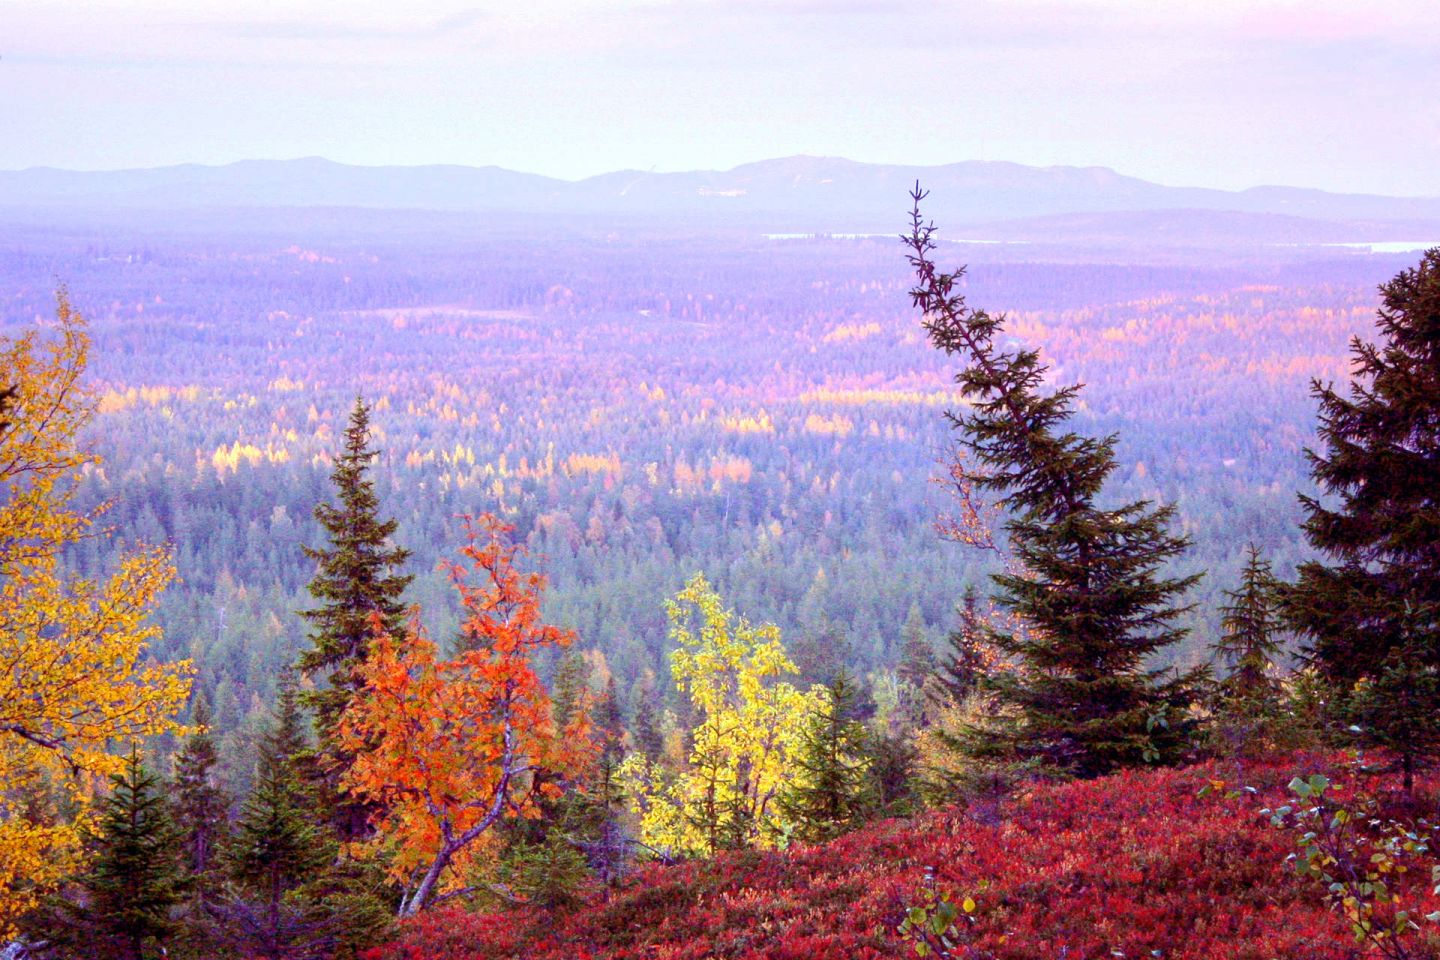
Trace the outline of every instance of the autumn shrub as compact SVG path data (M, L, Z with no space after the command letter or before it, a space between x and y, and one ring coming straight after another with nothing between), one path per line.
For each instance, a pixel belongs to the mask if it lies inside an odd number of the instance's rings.
M858 960L915 954L898 929L929 883L965 913L959 956L1015 960L1062 956L1076 960L1153 957L1177 960L1353 960L1365 956L1347 924L1286 862L1295 842L1257 811L1284 801L1294 776L1320 772L1340 784L1353 775L1338 754L1303 753L1249 762L1244 773L1257 794L1198 796L1205 783L1234 773L1221 761L1183 769L1133 770L1097 780L1023 788L1008 802L998 823L983 822L952 807L907 820L882 821L827 843L641 868L609 894L598 891L584 905L564 911L426 915L405 925L399 941L370 953L371 960L572 960L577 957L610 960L789 960L830 956ZM1427 876L1415 871L1398 876L1395 888L1417 914L1438 908ZM1422 796L1435 789L1434 780L1421 782ZM976 901L973 913L963 911L965 898Z
M1287 785L1288 795L1277 804L1261 808L1258 813L1290 838L1294 847L1285 859L1301 880L1309 882L1313 896L1346 921L1356 944L1391 960L1413 960L1438 956L1440 911L1421 912L1414 907L1440 897L1440 861L1434 853L1434 825L1426 817L1413 815L1414 798L1409 792L1397 797L1393 788L1380 790L1376 775L1386 772L1384 766L1370 765L1358 750L1347 768L1349 783L1344 785L1321 773L1293 777ZM1214 781L1201 788L1201 797L1227 788L1226 797L1255 796L1255 788ZM1428 879L1428 884L1403 884L1411 872Z
M1427 820L1403 821L1387 816L1373 797L1340 799L1328 777L1316 773L1307 778L1296 777L1289 786L1294 800L1270 812L1272 826L1291 831L1297 847L1287 858L1301 877L1314 881L1326 903L1348 921L1355 941L1392 960L1436 955L1420 940L1427 932L1420 927L1421 918L1430 925L1440 921L1440 910L1424 915L1411 912L1395 887L1405 873L1417 867L1428 871L1431 884L1440 881L1440 869L1430 852L1432 827Z
M952 891L939 889L936 884L933 871L927 869L924 886L917 901L905 907L896 931L901 941L909 945L915 954L922 957L934 957L938 960L951 960L973 952L963 945L968 927L976 922L977 901L969 895L959 899ZM982 880L982 888L989 885Z

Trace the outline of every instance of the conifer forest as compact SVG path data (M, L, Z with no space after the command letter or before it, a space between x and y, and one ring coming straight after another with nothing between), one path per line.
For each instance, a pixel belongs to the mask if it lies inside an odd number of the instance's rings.
M817 0L544 0L522 14L496 5L181 4L138 0L133 12L14 9L0 34L0 236L0 960L1440 960L1440 182L1434 179L1437 19L1390 0L1363 16L1338 3L1057 0L919 5Z

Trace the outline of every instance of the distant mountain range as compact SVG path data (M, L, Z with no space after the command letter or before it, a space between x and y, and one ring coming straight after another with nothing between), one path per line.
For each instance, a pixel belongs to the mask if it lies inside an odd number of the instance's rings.
M1403 198L1270 186L1238 191L1163 186L1097 167L1031 167L1013 163L972 161L929 167L862 163L836 158L798 156L743 165L730 170L671 173L621 171L572 182L497 168L447 165L364 167L311 158L284 161L250 160L219 166L185 165L148 169L82 172L43 168L0 172L0 208L167 209L314 207L516 212L704 219L794 230L896 230L903 224L910 188L917 180L932 193L925 210L955 236L954 227L1029 219L1004 233L1044 234L1047 229L1133 235L1135 230L1184 230L1197 218L1173 212L1203 212L1208 229L1301 238L1308 242L1390 238L1440 226L1440 198ZM1357 222L1376 236L1356 236Z

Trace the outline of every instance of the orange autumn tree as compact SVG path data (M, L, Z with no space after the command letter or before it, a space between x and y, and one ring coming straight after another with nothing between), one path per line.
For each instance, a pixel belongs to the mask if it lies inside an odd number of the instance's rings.
M390 850L392 876L405 888L398 914L410 917L440 898L468 892L465 875L477 841L506 818L537 817L540 796L557 796L588 766L593 754L586 716L578 715L563 729L556 729L547 692L530 660L536 649L569 646L575 634L540 622L539 599L547 582L540 573L520 573L515 564L524 549L508 542L512 527L488 514L466 521L467 543L461 550L469 565L444 563L459 594L465 616L455 657L443 660L413 614L403 637L392 637L378 622L369 657L359 670L368 691L348 708L338 727L343 747L358 754L343 783L358 798L377 801L382 810L373 844Z

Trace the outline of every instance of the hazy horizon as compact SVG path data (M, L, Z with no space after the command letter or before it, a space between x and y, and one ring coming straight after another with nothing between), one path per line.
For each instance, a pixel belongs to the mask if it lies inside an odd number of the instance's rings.
M1365 195L1397 199L1440 200L1440 191L1433 195L1390 193L1371 191L1330 190L1294 183L1268 182L1236 187L1218 187L1212 184L1163 182L1140 177L1125 170L1096 164L1083 166L1070 164L1034 165L999 159L987 160L962 159L931 164L921 164L902 161L887 163L858 160L848 157L801 154L758 158L723 167L691 167L675 169L657 169L619 168L576 177L556 176L536 171L490 164L472 164L441 162L392 163L355 163L313 154L279 157L248 156L226 161L209 162L187 161L132 167L67 167L47 165L0 169L0 173L23 173L31 171L57 171L66 173L97 174L163 170L190 167L217 169L248 163L269 163L284 164L317 161L361 169L401 169L456 168L476 170L494 167L516 173L539 176L565 183L575 184L618 173L669 174L705 173L726 173L744 167L797 158L844 161L874 166L935 168L975 163L1022 166L1038 170L1101 170L1168 188L1183 189L1209 189L1237 193L1258 189L1277 188L1311 189L1338 195Z
M1419 0L1380 0L1361 13L1340 0L1221 0L1201 8L1174 0L1028 0L920 3L916 0L540 0L525 7L458 0L419 0L404 7L325 0L298 9L262 2L150 0L77 9L59 0L40 0L10 12L0 44L0 119L11 134L0 146L0 169L109 170L319 156L356 166L491 165L573 181L615 170L723 170L751 162L800 154L924 166L978 159L1044 166L1104 167L1154 183L1233 190L1270 184L1405 197L1440 197L1440 117L1431 94L1440 87L1440 19Z

